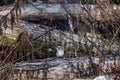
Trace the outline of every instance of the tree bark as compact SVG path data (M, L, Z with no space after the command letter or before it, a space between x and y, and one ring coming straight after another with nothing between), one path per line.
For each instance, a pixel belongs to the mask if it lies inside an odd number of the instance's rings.
M35 3L25 4L21 4L21 13L19 17L20 19L25 20L36 20L36 21L44 19L51 19L53 20L66 19L66 15L68 12L72 15L71 16L82 20L86 18L93 20L106 20L104 21L109 20L116 20L116 17L120 17L120 5L110 4L104 5L106 4L98 4L100 5L94 4L67 4L66 5L60 4L47 4L40 2L33 2ZM9 10L5 10L0 12L0 15L5 15L8 11L9 13ZM64 7L65 6L67 7Z
M100 20L111 20L109 19L115 20L116 16L119 16L120 18L120 5L116 5L110 4L112 5L108 5L106 6L110 6L112 7L108 7L106 8L104 4L100 6L99 5L95 5L89 4L88 5L84 4L85 5L79 4L66 4L65 7L66 5L65 9L64 7L65 6L60 4L44 4L38 3L34 3L32 4L28 4L21 6L21 10L22 12L20 18L20 19L27 20L35 20L48 19L57 20L62 19L66 19L66 14L69 12L73 18L74 17L80 19L88 18L92 20L94 19L99 21ZM103 8L99 8L102 6L103 6ZM102 11L102 15L101 13Z

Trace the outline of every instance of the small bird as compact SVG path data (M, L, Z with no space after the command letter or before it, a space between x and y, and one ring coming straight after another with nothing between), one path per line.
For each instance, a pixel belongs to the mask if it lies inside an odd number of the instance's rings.
M64 55L64 50L60 47L62 46L59 46L55 49L57 50L56 55L58 57L63 57Z

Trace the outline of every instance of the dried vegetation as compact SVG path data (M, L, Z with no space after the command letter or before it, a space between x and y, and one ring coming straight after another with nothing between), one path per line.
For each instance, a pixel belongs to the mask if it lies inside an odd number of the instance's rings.
M29 35L27 32L23 31L21 33L17 33L19 34L16 39L11 39L6 36L7 33L4 31L9 28L10 32L14 31L14 28L19 27L18 23L20 23L19 16L21 12L20 8L20 4L25 2L19 2L21 1L17 0L14 3L14 7L11 9L9 13L3 16L1 16L0 23L0 67L1 65L0 72L0 79L6 80L8 79L6 75L4 74L8 73L12 73L11 74L9 78L13 77L13 76L15 72L13 68L10 67L17 63L16 62L26 61L28 62L31 60L35 60L35 61L40 59L54 57L56 56L56 47L58 46L62 46L62 47L65 51L65 56L66 58L77 57L89 56L89 67L85 68L81 65L79 63L74 66L73 63L70 63L71 69L71 73L75 70L77 71L76 76L77 74L76 78L87 77L93 77L97 76L101 74L108 74L113 75L115 80L119 80L120 76L120 64L114 64L114 67L109 67L105 65L106 58L111 57L113 58L115 63L115 61L116 55L120 54L120 25L120 11L119 7L114 10L109 9L109 8L117 5L113 3L115 2L118 3L120 2L116 0L114 2L112 0L94 0L93 3L97 5L100 10L99 12L99 16L92 14L90 6L90 2L86 0L78 1L80 5L85 12L87 14L76 15L76 17L71 15L66 9L65 6L68 3L65 3L61 0L60 1L62 2L55 2L56 3L60 3L63 7L63 8L67 13L65 17L67 17L66 21L69 26L69 30L68 32L70 35L69 39L73 41L71 42L62 42L61 40L53 39L53 37L51 33L56 29L55 27L56 25L54 20L50 19L43 23L39 21L38 21L40 25L50 26L51 30L46 30L46 32L36 37L33 37L33 35ZM42 80L46 80L48 79L47 75L49 71L48 70L48 66L46 69L46 65L48 62L43 60L42 63L44 63L44 67L37 70L38 71L35 79L39 79L38 75L40 70L42 70L43 76ZM78 36L82 36L83 39L84 37L84 41L81 40L83 40L82 38L79 42L73 40L73 38L72 34L77 34ZM35 70L29 70L26 72L27 78L32 78L31 74L34 74ZM99 57L99 62L98 64L94 64L92 60L92 57L97 57L95 56ZM73 76L71 79L71 74L65 74L63 78L67 80L74 79ZM22 80L21 74L23 73L19 72L20 74L16 76L18 77ZM53 0L47 0L48 3L53 3L55 1ZM87 33L90 31L86 31L86 26L88 26L91 33ZM110 16L110 11L111 11L112 15L113 16ZM87 6L82 5L87 3ZM61 23L61 24L65 25L66 23L65 24ZM72 4L72 0L68 0L71 1ZM84 16L82 15L86 15L86 17ZM53 60L57 60L55 59L53 58ZM31 0L30 1L27 2L31 2ZM82 27L79 26L82 25ZM85 62L82 63L85 64ZM119 63L119 58L118 61Z

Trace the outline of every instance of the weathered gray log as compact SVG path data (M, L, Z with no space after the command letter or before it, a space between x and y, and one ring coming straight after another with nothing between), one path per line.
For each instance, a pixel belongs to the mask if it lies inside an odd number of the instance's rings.
M120 18L120 5L111 4L107 5L105 4L101 4L101 6L99 5L87 4L89 5L83 4L85 5L79 4L68 4L64 5L58 4L46 4L39 2L35 2L31 4L25 4L20 6L21 8L21 14L20 19L27 20L34 20L49 19L54 19L52 20L61 19L66 19L66 15L68 11L72 16L82 19L86 18L90 18L90 19L92 18L98 20L103 20L103 17L105 21L106 20L113 19L119 16ZM0 15L4 15L8 13L10 11L8 10L4 10L0 12ZM10 10L12 7L11 5L11 8L9 7ZM102 14L100 13L101 11L102 13Z
M22 13L20 18L24 20L34 20L49 19L63 19L67 18L65 17L67 13L68 12L75 17L79 18L80 15L82 19L83 18L89 18L91 15L91 17L96 19L97 20L101 20L103 17L104 15L104 19L107 20L114 18L113 14L117 14L119 17L120 13L120 6L118 5L108 5L110 6L106 8L104 4L100 6L103 6L103 8L99 8L101 7L97 5L87 4L89 5L84 4L86 5L76 4L66 4L63 9L63 6L60 4L46 4L36 3L38 2L31 4L33 5L29 4L23 5L21 7ZM102 16L100 12L104 13L103 14Z
M34 39L42 39L42 36L46 35L47 40L49 38L49 34L51 36L52 40L52 41L57 40L59 43L59 41L63 43L63 44L66 43L70 43L74 46L76 46L80 45L80 43L83 45L87 44L87 46L95 45L93 46L95 47L93 51L96 51L96 49L99 45L99 49L102 50L104 49L105 51L107 47L107 43L108 44L111 42L108 40L106 40L100 37L99 35L95 34L94 33L93 38L91 33L86 33L86 37L71 33L73 34L68 33L70 32L65 32L55 29L53 29L44 25L39 25L27 22L25 22L20 25L23 26L24 30L29 34L31 34ZM113 51L117 51L120 46L120 43L116 43L116 42L111 46L111 50Z
M93 58L86 57L82 57L80 58L76 58L60 59L59 58L53 59L53 58L45 60L40 60L36 61L26 62L16 63L15 68L16 73L21 75L22 79L26 80L28 79L24 77L28 77L30 79L30 75L28 75L26 74L30 73L28 74L33 73L33 76L31 78L36 79L44 79L45 76L47 80L48 79L55 80L61 79L60 80L62 79L65 80L70 79L74 79L78 78L80 79L84 77L87 77L91 75L92 77L92 75L97 76L101 74L106 74L111 73L112 75L112 68L117 68L119 65L119 60L117 59L113 60L109 59L105 58L107 59L101 58L103 59L92 57ZM90 79L93 80L93 79L94 78ZM109 69L108 71L106 70ZM14 76L16 75L15 73ZM89 77L88 79L90 80Z

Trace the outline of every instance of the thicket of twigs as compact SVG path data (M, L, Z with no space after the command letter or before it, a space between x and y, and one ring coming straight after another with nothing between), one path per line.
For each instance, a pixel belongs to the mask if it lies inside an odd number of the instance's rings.
M113 15L112 18L107 19L109 16L109 10L107 10L107 8L112 7L114 3L116 4L120 4L119 0L105 0L107 1L101 0L93 0L90 2L86 0L81 0L83 1L78 1L79 3L86 12L89 17L88 18L84 17L84 20L81 20L74 17L68 12L66 16L68 17L69 33L72 34L76 34L85 38L85 42L84 44L81 42L77 43L78 47L76 48L73 47L75 46L69 46L66 50L66 54L70 54L65 56L68 57L74 57L72 56L75 50L77 51L78 57L85 56L91 56L89 57L101 55L100 57L105 56L109 55L108 54L117 52L118 48L114 50L112 46L116 46L120 41L120 17L119 13L120 14L118 9L114 10L112 10ZM50 26L52 29L43 34L36 38L35 39L29 35L25 32L21 32L18 37L11 45L7 46L3 46L3 44L2 44L6 39L6 37L3 31L3 29L7 29L8 28L8 24L10 24L10 27L12 31L16 26L20 26L15 24L19 23L19 18L18 18L21 12L20 7L21 4L28 3L32 3L32 0L26 0L26 2L22 0L17 0L14 2L14 6L9 13L4 16L1 16L0 23L0 46L1 50L0 54L1 58L1 66L9 62L11 63L15 63L19 61L26 61L39 59L43 58L54 57L56 56L56 47L59 45L65 47L65 44L57 40L52 40L51 34L50 33L55 29L54 26L55 26L54 21L48 21L48 23L44 25L49 26ZM92 1L94 5L95 4L98 5L101 10L100 13L101 18L102 16L102 20L96 20L96 17L98 16L93 16L89 7L90 6L84 7L83 4L85 4L90 5ZM84 25L82 30L85 28L86 24L90 27L91 33L91 34L92 35L88 36L86 31L79 31L79 27L74 27L80 24ZM60 3L61 5L65 5L68 4L61 0L57 1L58 0L45 0L45 2L50 3ZM119 69L119 67L118 67L112 72L116 74L116 77L118 77ZM97 39L96 41L92 40L95 38L98 39L102 41L101 43L97 43ZM1 0L7 4L10 0ZM75 3L75 1L73 0L69 0L69 3ZM88 46L87 43L88 40L92 45ZM95 68L96 68L96 65L91 65ZM48 49L52 49L51 53ZM95 49L97 51L94 51L94 47ZM81 19L83 19L81 15ZM100 35L96 35L96 33L98 34ZM101 48L102 46L102 50Z

